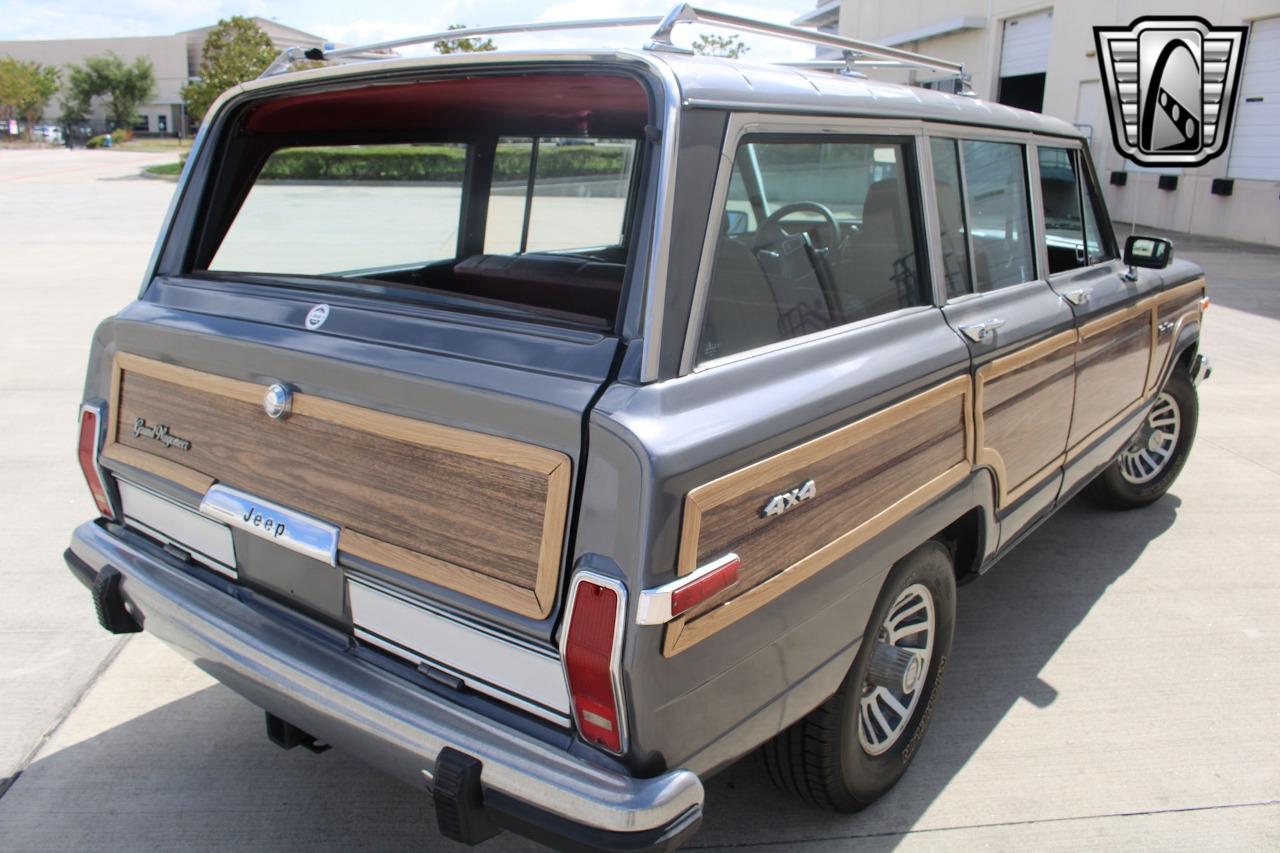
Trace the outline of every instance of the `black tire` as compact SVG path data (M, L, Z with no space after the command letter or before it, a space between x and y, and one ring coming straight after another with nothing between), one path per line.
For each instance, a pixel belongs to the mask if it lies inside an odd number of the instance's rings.
M1198 423L1198 395L1189 375L1184 370L1176 369L1162 390L1178 409L1179 429L1172 453L1154 478L1144 483L1135 483L1126 478L1123 468L1125 451L1135 442L1140 442L1149 422L1144 421L1144 426L1112 463L1097 476L1084 491L1085 495L1094 503L1104 508L1115 510L1129 510L1146 506L1156 501L1167 492L1179 475L1191 451Z
M759 759L775 785L815 805L832 811L855 812L865 808L893 787L907 769L927 729L949 657L954 629L956 588L952 555L943 544L931 540L899 561L886 577L855 660L838 691L816 710L766 743L759 752ZM931 592L935 611L934 646L920 696L904 729L889 749L875 756L868 753L860 742L858 731L861 698L876 637L899 596L913 584L921 584Z

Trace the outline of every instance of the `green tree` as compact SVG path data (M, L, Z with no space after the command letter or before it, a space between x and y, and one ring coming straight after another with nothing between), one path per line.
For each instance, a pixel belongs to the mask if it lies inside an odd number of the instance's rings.
M251 19L240 15L218 21L217 26L207 35L203 48L198 80L183 87L182 94L189 115L197 122L202 121L209 108L222 92L239 84L256 78L269 66L279 52L267 34Z
M433 46L437 53L446 54L493 51L498 48L490 38L460 38L458 39L444 39L436 41ZM466 29L466 24L456 24L448 26L450 30Z
M23 118L26 124L25 133L27 141L31 140L32 128L42 117L45 106L58 90L59 72L56 67L43 65L33 61L21 61L8 57L0 58L0 117L8 118L15 116Z
M703 33L693 42L692 47L695 52L702 55L730 58L740 58L751 49L744 43L739 35L721 36Z
M67 82L63 99L63 122L68 125L82 122L87 118L95 98L104 99L107 116L120 128L129 128L136 122L140 105L154 97L156 86L153 65L149 59L140 56L131 64L127 64L116 54L109 52L103 55L87 58L82 66L67 66Z

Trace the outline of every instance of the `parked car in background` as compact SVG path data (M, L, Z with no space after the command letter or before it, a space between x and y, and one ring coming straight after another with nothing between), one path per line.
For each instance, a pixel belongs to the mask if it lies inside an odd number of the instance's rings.
M707 777L755 749L780 786L822 807L854 812L882 795L904 774L926 731L952 649L957 585L980 575L1079 491L1113 508L1139 508L1166 493L1187 458L1196 429L1204 275L1156 236L1117 245L1083 138L1062 121L973 99L812 69L689 56L669 42L675 24L744 26L742 19L678 6L643 49L479 54L371 61L271 76L229 91L207 115L138 299L104 322L92 339L78 455L100 515L76 529L65 560L92 592L100 621L111 632L150 631L265 711L268 736L281 746L341 746L430 793L442 833L473 844L503 828L570 849L674 849L698 830ZM749 21L749 27L942 74L962 71L944 59ZM483 27L423 38L484 36Z
M38 125L32 128L33 139L50 143L59 144L63 143L63 131L61 127L53 125Z

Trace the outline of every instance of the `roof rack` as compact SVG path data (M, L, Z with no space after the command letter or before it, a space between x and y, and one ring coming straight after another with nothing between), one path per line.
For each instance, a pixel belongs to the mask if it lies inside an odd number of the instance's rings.
M644 16L468 27L385 41L361 46L323 49L294 47L284 50L261 76L268 77L288 71L295 61L345 59L359 61L394 58L393 49L438 41L508 34L651 26L658 26L644 46L653 51L692 53L689 49L674 45L671 36L678 25L698 24L799 42L840 51L844 60L780 63L791 67L859 74L859 68L905 68L931 71L967 79L963 64L878 44L783 24L771 23L679 4L664 16Z

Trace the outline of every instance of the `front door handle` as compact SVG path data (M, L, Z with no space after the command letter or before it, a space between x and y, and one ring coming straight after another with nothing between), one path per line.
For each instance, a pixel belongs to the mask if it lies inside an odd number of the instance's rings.
M1064 298L1074 305L1079 306L1088 303L1090 298L1091 292L1091 288L1082 288L1063 293Z
M1004 326L1006 321L994 318L982 322L969 324L959 326L959 330L973 342L980 343L988 341L994 338L996 330Z

